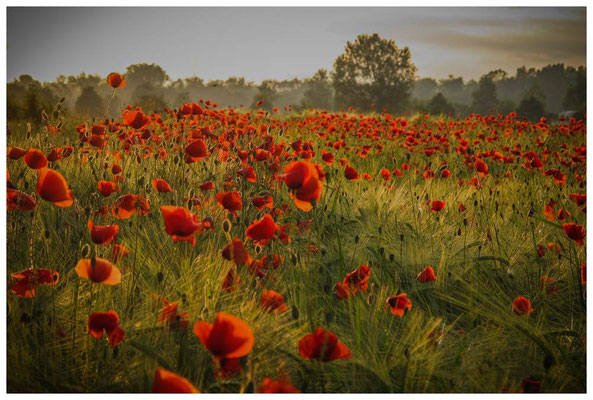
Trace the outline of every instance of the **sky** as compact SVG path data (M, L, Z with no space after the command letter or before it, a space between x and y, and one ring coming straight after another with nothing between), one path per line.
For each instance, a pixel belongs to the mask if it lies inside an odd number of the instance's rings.
M86 7L74 8L8 7L7 12L7 80L11 81L22 74L28 74L41 81L52 81L60 75L77 75L82 72L104 76L113 71L123 73L128 65L135 63L155 63L161 66L173 80L194 76L209 80L238 76L257 83L264 79L291 79L311 76L320 68L331 70L335 58L342 53L347 41L352 41L361 33L377 33L385 38L393 39L398 47L409 47L419 77L445 78L450 74L468 79L475 79L492 70L500 68L513 75L520 66L539 68L547 64L560 63L575 66L586 66L586 8L441 8L429 7L407 8L293 8L289 7L269 8L258 7L244 8L181 8L108 8Z

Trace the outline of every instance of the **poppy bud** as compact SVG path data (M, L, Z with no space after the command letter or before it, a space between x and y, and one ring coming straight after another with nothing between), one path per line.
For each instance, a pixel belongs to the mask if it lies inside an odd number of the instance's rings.
M157 275L157 280L160 284L163 281L164 277L163 273L161 272L160 271Z
M383 229L380 225L378 228L379 235L380 234L384 233L383 232Z
M231 229L232 226L231 223L228 219L225 219L222 224L223 230L225 233L229 233Z
M383 247L380 247L379 251L382 257L383 255L384 257L385 249Z
M395 258L394 254L392 252L389 256L389 258L390 262L394 262Z
M45 230L44 235L46 239L49 239L50 237L50 232L47 230Z
M297 320L299 317L299 312L297 307L293 305L292 308L291 312L293 319Z
M297 263L297 258L295 254L292 254L291 256L291 260L295 266Z
M178 164L179 160L179 159L178 155L176 155L173 160L173 162L176 166Z
M182 302L184 305L187 305L188 301L187 299L187 295L186 294L182 294L181 296Z
M358 244L360 239L360 238L357 234L354 239L355 243Z
M553 356L551 355L547 355L544 359L543 364L546 371L550 369L554 364L555 366L555 360Z
M81 249L81 254L82 258L87 258L90 253L90 246L87 244L85 244Z

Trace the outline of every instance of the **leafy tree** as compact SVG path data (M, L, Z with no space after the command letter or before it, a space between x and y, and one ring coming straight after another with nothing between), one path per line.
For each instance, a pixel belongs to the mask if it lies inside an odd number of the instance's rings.
M581 112L585 112L586 108L586 75L584 70L580 70L576 78L570 85L566 91L563 101L563 105L565 109L577 111Z
M472 93L473 100L471 108L472 108L472 112L482 114L488 114L496 109L498 102L496 86L491 76L486 75L482 76L478 84L478 88Z
M277 91L276 82L271 80L264 80L258 87L258 93L254 96L251 107L255 108L259 101L263 101L259 107L263 109L268 111L272 111L274 102L277 98Z
M305 85L306 88L302 99L300 105L301 108L315 108L328 110L332 108L333 98L333 94L328 72L324 69L319 69L310 79L306 80Z
M517 112L519 116L526 117L529 121L534 122L538 121L541 117L546 115L545 107L545 103L539 97L534 94L530 94L523 99L519 105Z
M450 113L455 112L455 108L452 104L448 102L444 95L441 93L437 93L430 101L427 105L426 109L429 113L434 114L446 114Z
M439 86L436 80L429 78L424 78L415 81L413 87L411 96L419 100L429 100L433 98L437 94L439 90Z
M75 103L75 111L83 115L92 116L97 116L101 114L104 110L105 105L102 98L98 95L94 87L88 86L83 89L80 95L77 99Z
M378 110L384 107L393 112L402 110L410 95L416 68L411 61L411 55L408 48L399 49L393 40L382 39L377 33L370 35L364 34L358 36L354 42L347 42L345 51L335 59L332 75L336 102L339 107L353 106L363 110L369 110L374 103Z
M142 63L143 64L133 64L127 67L126 74L127 85L132 89L133 89L139 86L148 85L157 88L163 87L165 82L169 80L169 77L165 71L159 65Z

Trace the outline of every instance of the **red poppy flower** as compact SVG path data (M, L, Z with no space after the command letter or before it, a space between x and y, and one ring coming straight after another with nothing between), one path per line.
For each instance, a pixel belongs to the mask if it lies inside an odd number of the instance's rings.
M75 268L76 271L79 277L89 279L93 282L109 285L118 285L121 281L121 271L109 261L100 257L94 258L80 259Z
M298 389L288 382L280 380L276 380L269 378L264 378L260 385L257 389L257 393L302 393Z
M160 209L164 219L166 233L171 235L174 242L181 241L186 241L192 244L192 246L195 245L195 238L194 233L201 231L203 227L201 223L197 222L197 217L184 207L168 206L161 206Z
M249 254L246 250L242 241L237 238L233 238L231 243L224 247L222 252L222 256L226 259L233 262L238 265L247 264L251 263L251 258Z
M349 180L356 180L360 178L356 169L349 165L347 165L345 169L345 177Z
M7 191L7 211L31 211L35 209L37 204L36 203L35 198L27 194L14 189L9 188Z
M156 368L152 389L152 393L200 393L196 387L191 382L185 378L172 372L162 368Z
M159 192L163 193L172 192L172 188L171 187L165 180L157 178L152 179L152 187Z
M112 214L115 218L120 219L125 219L129 218L137 211L139 214L144 215L148 214L150 210L150 206L147 200L142 195L127 194L120 197L116 199L114 206L112 208Z
M279 229L279 225L275 223L273 219L270 214L265 214L262 219L255 221L251 224L250 224L246 230L246 238L253 240L257 242L261 242L265 243L266 240L273 239L275 234Z
M265 311L270 312L280 313L284 312L288 310L288 306L284 302L284 296L276 291L270 290L263 290L260 301L260 305Z
M544 214L545 219L552 222L556 220L556 214L554 208L554 207L557 203L556 201L552 201L548 203L544 206L543 216Z
M96 244L103 245L111 243L114 239L119 230L119 226L117 224L104 226L95 226L91 218L86 225L91 232L91 237L92 241Z
M107 312L96 312L90 315L88 322L88 329L90 334L99 340L106 333L108 341L113 348L115 346L125 338L125 332L119 327L119 315L114 311L109 311Z
M116 187L116 183L115 182L105 181L99 181L98 184L98 188L102 195L102 196L107 197L111 195L112 193L121 191L120 190L120 189Z
M143 128L150 123L150 119L141 111L123 110L123 120L126 125L133 128L138 130Z
M42 198L53 203L59 207L70 207L73 203L74 197L64 177L58 172L49 168L44 168L38 171L38 175L37 194Z
M489 170L488 166L485 162L480 159L476 159L474 166L479 175L483 177L484 176L488 175L488 170Z
M107 82L111 87L115 89L118 88L124 88L126 85L126 81L124 77L118 73L114 72L111 72L107 77Z
M335 333L318 327L314 332L306 335L298 342L299 352L302 357L306 359L311 359L328 362L338 359L351 359L351 353L348 347L339 341Z
M571 199L579 206L584 205L586 202L586 193L584 194L572 193L567 196Z
M271 195L266 196L268 197L262 197L264 196L259 197L255 197L253 198L252 203L259 211L263 210L264 206L271 210L272 208L273 210L273 199Z
M439 200L433 200L431 204L431 211L434 213L436 213L442 210L445 206L445 201Z
M292 192L291 195L295 201L295 205L300 209L304 211L310 211L313 207L312 202L318 202L320 197L323 186L318 168L314 164L304 161L297 161L291 163L284 168L282 178L285 183Z
M384 167L381 171L381 175L382 177L385 181L389 181L391 174L389 170L385 168Z
M31 298L35 296L37 284L57 284L59 280L59 272L46 269L28 269L10 275L15 280L10 288L11 291L20 297Z
M254 183L257 181L257 177L254 170L252 166L246 166L246 167L237 171L237 175L245 178L245 180L250 181L248 182Z
M431 266L427 266L422 272L421 271L417 277L417 281L424 283L436 280L437 276L435 275L434 270Z
M48 161L44 153L40 150L31 148L26 153L23 159L26 165L30 168L35 170L39 170L46 167L48 165Z
M206 181L199 185L200 190L205 191L213 190L214 188L214 183L211 181Z
M220 192L216 194L216 199L220 206L225 209L231 212L232 215L234 216L238 215L235 212L242 209L242 201L240 193L235 191L230 192Z
M188 313L178 313L178 302L169 303L164 297L163 300L165 307L161 309L159 314L158 321L169 327L169 329L183 329L189 325Z
M523 296L519 296L514 299L512 307L512 311L516 314L520 316L521 316L525 315L534 311L529 300Z
M17 160L24 156L27 152L27 150L22 148L16 147L10 147L7 152L7 157L12 160Z
M390 312L396 316L403 317L406 308L408 312L412 310L412 304L408 297L407 297L406 293L400 293L400 294L388 298L385 305L390 307Z
M358 292L364 293L368 288L368 284L370 277L370 269L367 265L363 264L356 269L347 274L347 275L342 282L337 283L336 288L336 294L338 298L345 299L353 296Z
M575 241L579 245L583 246L583 240L585 237L585 232L583 226L573 223L568 223L562 225L564 231L568 238Z
M190 163L199 161L203 159L209 155L207 144L201 139L197 139L188 144L185 149L185 158L186 162Z
M326 152L323 148L322 151L322 159L325 164L329 166L331 166L334 162L335 158L333 154L329 152Z
M203 321L196 322L193 328L195 334L199 339L204 347L215 357L219 359L224 358L239 358L247 355L252 350L254 342L254 336L250 327L243 321L237 317L226 313L221 312L217 314L214 324Z

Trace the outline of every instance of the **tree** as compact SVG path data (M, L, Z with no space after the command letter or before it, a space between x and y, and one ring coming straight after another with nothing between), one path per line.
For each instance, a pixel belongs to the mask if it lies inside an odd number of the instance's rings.
M306 81L305 86L306 88L302 99L300 105L301 108L315 108L328 110L332 108L333 98L333 94L328 72L324 69L319 69L311 78Z
M429 113L434 114L446 114L451 113L455 111L455 107L450 103L447 100L442 93L437 93L430 101L427 106L426 109Z
M271 112L273 108L273 104L277 97L277 91L275 82L271 80L264 80L258 87L258 93L254 96L251 107L254 108L258 107ZM256 105L261 101L259 106Z
M411 62L411 54L408 48L399 49L393 40L382 39L378 34L369 35L363 34L358 36L354 42L347 42L344 52L335 59L332 75L336 103L340 107L354 106L362 110L369 110L373 103L378 110L384 107L393 112L403 109L410 95L416 68Z
M438 85L437 81L431 78L424 78L415 81L413 86L412 93L412 97L423 101L432 99L438 92Z
M169 80L169 77L165 71L159 65L142 63L143 64L132 64L127 67L126 74L126 78L129 87L133 89L139 86L150 84L152 87L159 88L163 86L165 82Z
M563 101L563 105L565 109L577 111L581 112L585 112L586 108L586 75L584 70L580 69L575 80L570 84L566 91Z
M75 108L76 112L83 115L92 116L96 116L100 115L103 111L104 104L102 99L97 93L94 87L88 86L83 89L80 95L77 99L75 103Z
M529 121L534 122L538 121L541 117L546 115L545 104L537 95L531 94L524 98L519 105L517 112L519 116L526 117Z
M482 114L488 114L496 109L498 102L496 86L491 76L486 75L482 76L478 84L478 87L472 94L473 101L471 106L472 112Z

